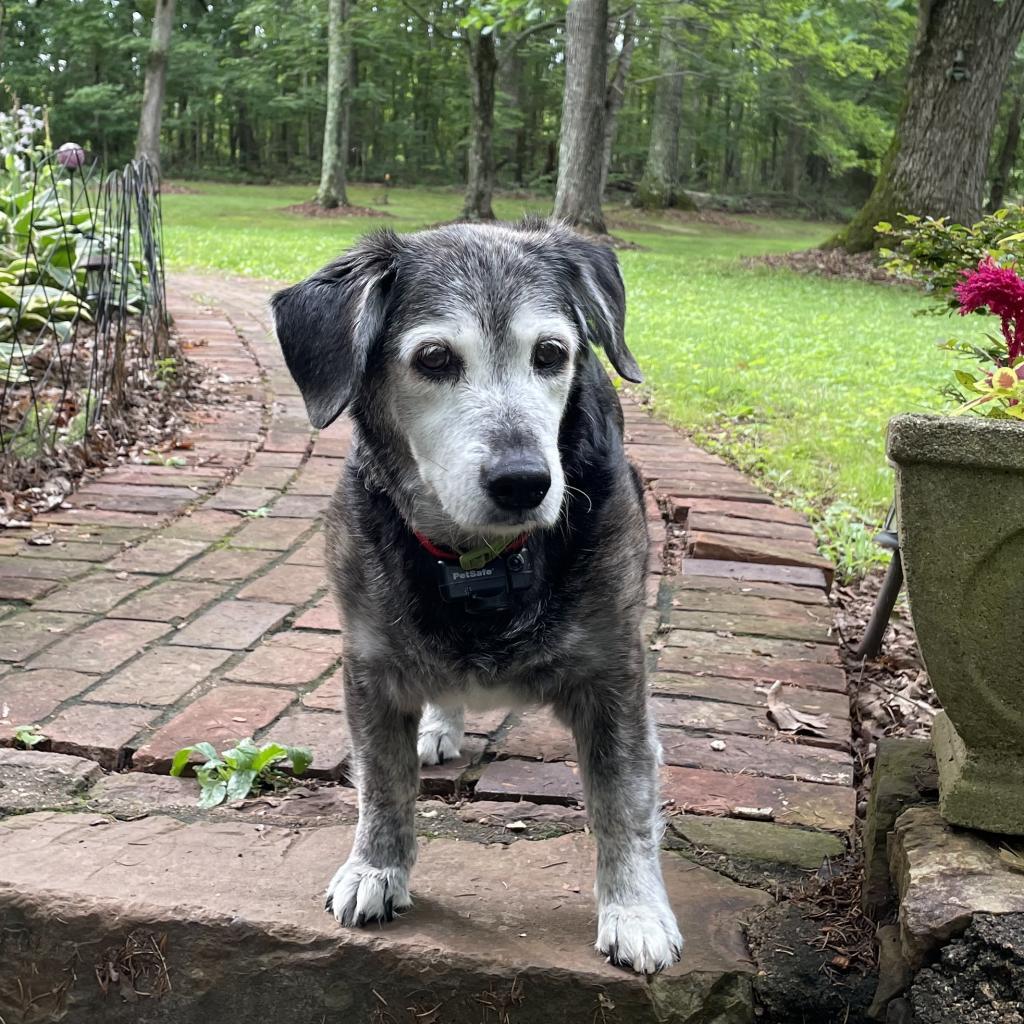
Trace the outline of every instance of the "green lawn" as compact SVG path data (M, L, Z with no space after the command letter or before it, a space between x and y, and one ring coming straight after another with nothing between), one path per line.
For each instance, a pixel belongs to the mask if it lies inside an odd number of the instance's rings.
M807 247L824 241L835 225L747 217L742 231L666 218L641 231L644 218L628 213L629 228L615 231L644 248L620 252L629 295L628 341L646 374L657 413L693 431L698 440L762 476L784 497L820 518L823 538L846 568L863 567L876 554L861 521L874 528L891 495L891 475L884 458L884 426L893 413L937 409L944 403L936 391L948 378L951 357L934 345L950 327L946 321L912 316L923 300L913 290L740 267L742 256ZM164 227L169 266L201 268L286 281L297 279L333 257L361 234L381 224L407 231L457 216L461 198L457 190L395 189L389 194L389 220L302 218L279 208L309 199L309 187L193 185L198 194L169 194L164 201ZM548 211L547 200L500 200L496 206L500 217ZM378 206L382 190L356 186L349 198L362 206Z

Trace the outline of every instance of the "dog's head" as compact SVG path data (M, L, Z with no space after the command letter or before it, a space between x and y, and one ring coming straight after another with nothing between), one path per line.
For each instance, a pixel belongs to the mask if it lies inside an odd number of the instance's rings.
M615 254L563 227L537 221L514 225L458 225L402 236L386 230L367 237L343 256L304 281L276 294L272 302L277 333L289 368L302 393L311 422L322 429L348 406L388 444L391 463L402 468L403 510L413 526L433 537L495 537L555 524L566 491L558 444L560 425L580 363L593 358L587 344L599 344L621 376L635 382L643 378L624 341L625 294Z

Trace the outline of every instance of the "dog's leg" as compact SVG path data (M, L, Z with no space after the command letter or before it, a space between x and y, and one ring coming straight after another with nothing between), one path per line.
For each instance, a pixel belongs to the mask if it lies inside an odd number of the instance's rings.
M597 844L597 875L598 933L596 948L612 962L645 974L656 973L679 959L684 942L667 898L661 873L659 848L662 829L658 804L660 747L655 736L642 687L637 687L636 695L605 700L591 698L570 710L569 717L576 739L588 813Z
M442 764L447 760L459 758L464 728L464 712L461 706L456 708L427 704L420 722L418 738L418 751L421 764L426 765Z
M359 797L359 817L354 843L347 862L336 872L327 889L326 908L341 924L359 926L375 920L392 920L394 913L412 905L407 881L416 856L414 820L415 802L420 783L416 741L419 715L400 710L387 700L387 686L369 687L358 671L345 667L346 708L352 742L352 760Z

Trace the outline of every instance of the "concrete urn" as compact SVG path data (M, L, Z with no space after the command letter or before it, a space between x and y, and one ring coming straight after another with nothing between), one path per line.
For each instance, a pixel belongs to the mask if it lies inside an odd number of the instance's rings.
M928 673L943 708L934 722L933 740L938 763L941 813L949 823L997 833L1024 834L1024 423L973 417L909 415L890 420L887 450L895 469L900 541L912 617Z

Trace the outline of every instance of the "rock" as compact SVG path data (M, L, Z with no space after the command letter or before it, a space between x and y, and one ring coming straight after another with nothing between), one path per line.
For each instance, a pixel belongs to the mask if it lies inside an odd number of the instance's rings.
M887 737L879 739L863 836L865 867L862 904L865 913L873 920L881 920L890 911L894 895L889 875L887 840L900 814L909 806L934 799L937 781L935 760L928 741L909 738Z
M98 764L80 757L40 751L0 748L0 815L27 811L76 807L81 805L82 797L92 783L103 774Z
M482 800L467 803L458 809L458 817L466 823L501 824L518 821L562 824L581 829L588 822L585 810L556 804L538 804L528 801L511 802Z
M381 1005L397 1008L397 1017L460 1024L511 1018L519 1024L567 1023L648 1024L665 1020L745 1024L753 1018L752 979L742 924L772 900L669 853L662 858L667 887L688 942L683 959L652 983L607 963L594 952L593 840L579 833L542 841L486 846L443 839L422 841L413 880L416 906L389 926L345 930L323 911L323 886L350 847L354 830L349 825L296 829L222 821L185 824L161 815L92 828L93 815L41 813L0 822L0 953L5 977L31 980L37 1017L122 1024L204 1024L211 1020L285 1020L292 1024L383 1019ZM156 943L163 957L138 984L140 990L165 979L161 995L129 1004L112 992L104 997L92 968L115 962L126 948ZM0 985L0 1018L23 1021L18 986Z
M910 991L916 1024L1024 1024L1024 914L992 915L979 913L962 937L952 942L944 948L937 963L919 972Z
M672 829L695 846L753 861L767 861L813 870L819 868L824 859L842 857L846 851L845 843L839 836L766 822L683 814L675 816L671 823Z
M899 936L899 929L894 925L886 925L878 930L876 938L879 949L879 980L872 1005L868 1011L868 1016L876 1020L887 1019L887 1008L890 1002L907 990L912 980L912 973L902 952Z
M1005 914L1024 913L1024 875L1013 870L1000 859L998 850L983 835L959 829L946 823L934 805L921 805L907 810L898 818L890 844L890 865L900 904L899 921L901 943L904 955L913 968L920 968L934 952L954 937L964 932L976 913Z

